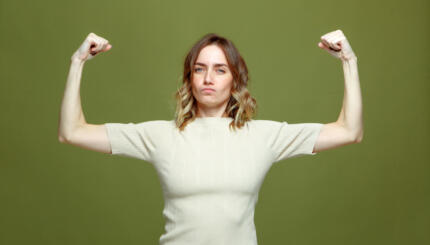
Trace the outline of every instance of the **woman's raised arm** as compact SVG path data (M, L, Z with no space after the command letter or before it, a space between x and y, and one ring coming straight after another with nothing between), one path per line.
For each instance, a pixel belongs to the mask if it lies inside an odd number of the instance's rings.
M72 55L70 68L62 101L58 129L58 137L60 142L72 144L83 148L105 153L111 153L111 149L106 130L103 124L100 125L88 124L85 119L81 105L80 92L80 86L83 67L86 61L91 59L99 53L107 51L112 47L107 40L92 33L90 33L76 52Z
M358 73L357 58L344 34L340 29L326 34L321 37L321 42L317 43L319 47L327 51L333 56L341 60L344 73L344 96L342 108L337 121L325 124L323 126L314 147L314 152L318 152L349 144L357 143L361 142L364 135L362 109L362 100L359 77Z

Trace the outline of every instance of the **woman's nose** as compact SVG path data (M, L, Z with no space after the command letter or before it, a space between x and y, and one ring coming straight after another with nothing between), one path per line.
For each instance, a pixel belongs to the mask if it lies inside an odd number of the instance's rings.
M213 82L211 71L207 71L209 72L206 72L204 79L205 84L206 83L210 83Z

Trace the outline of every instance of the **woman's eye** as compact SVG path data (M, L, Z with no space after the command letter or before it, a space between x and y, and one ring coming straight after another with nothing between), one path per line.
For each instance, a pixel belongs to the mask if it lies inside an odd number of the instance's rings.
M196 72L198 72L203 69L201 68L194 68L195 73ZM216 70L219 71L223 73L225 73L225 70L221 69Z

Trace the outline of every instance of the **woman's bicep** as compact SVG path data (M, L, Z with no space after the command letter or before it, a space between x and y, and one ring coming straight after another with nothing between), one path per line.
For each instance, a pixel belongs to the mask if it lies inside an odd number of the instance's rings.
M105 124L86 124L77 128L66 141L66 143L83 148L84 149L105 153L111 154L111 147L107 133L107 128L106 130Z
M352 144L356 142L353 136L353 134L336 122L324 124L318 137L314 147L314 152L320 152L326 150L337 148L345 145Z

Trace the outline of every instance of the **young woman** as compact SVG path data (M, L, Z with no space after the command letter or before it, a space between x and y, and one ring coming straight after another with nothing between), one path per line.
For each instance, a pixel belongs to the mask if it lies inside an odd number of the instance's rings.
M81 75L84 62L99 53L107 51L112 47L107 40L92 33L88 35L81 47L73 54L59 121L59 141L91 150L140 159L151 163L155 168L161 182L165 204L163 214L166 221L165 232L160 238L161 245L187 244L246 245L257 244L254 216L255 206L258 200L258 193L265 176L272 164L288 158L304 155L314 155L318 152L362 141L363 136L362 107L356 57L341 30L336 30L321 37L318 46L342 61L345 78L345 89L343 105L337 121L330 123L305 123L289 124L285 122L252 119L256 111L256 101L247 90L248 72L245 62L232 42L224 37L211 33L204 36L192 47L185 59L182 87L176 92L177 106L174 120L157 120L135 123L107 123L99 125L87 123L82 112L79 93Z

